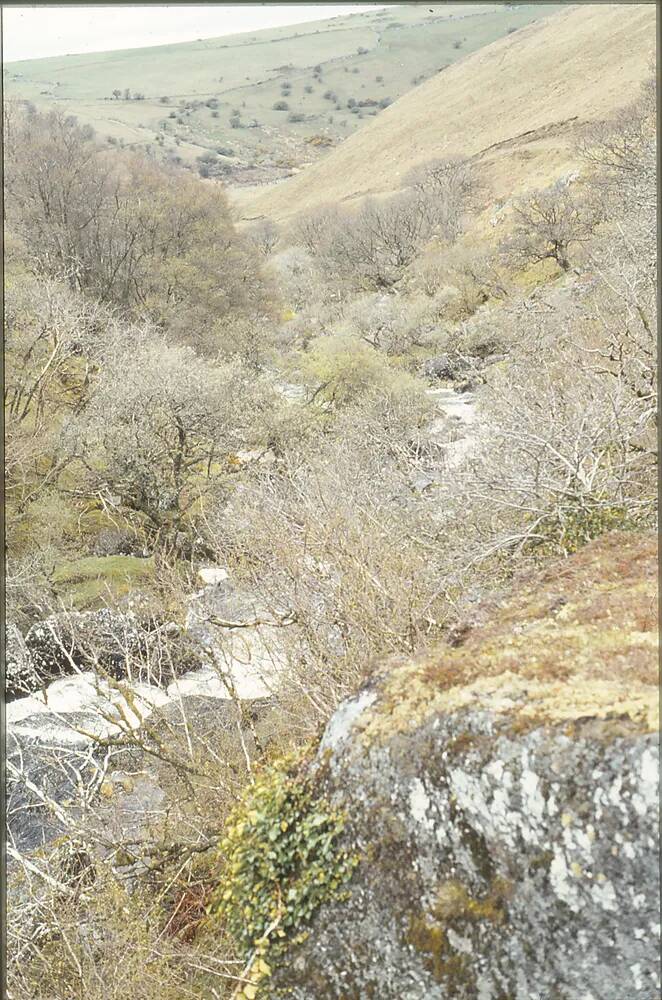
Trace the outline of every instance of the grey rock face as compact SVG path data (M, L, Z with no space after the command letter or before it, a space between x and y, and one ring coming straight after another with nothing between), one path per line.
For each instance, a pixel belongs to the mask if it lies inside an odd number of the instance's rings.
M489 618L416 661L398 660L380 666L362 692L339 708L327 727L314 767L316 789L346 814L343 848L360 857L345 899L323 905L314 916L305 943L290 949L276 976L276 990L301 1000L660 1000L660 946L658 758L659 703L655 615L657 552L654 536L615 532L596 541L570 558L522 581L507 600L492 607Z
M57 808L59 804L76 798L81 782L88 784L93 782L103 755L91 749L82 754L78 747L53 746L46 741L32 740L9 731L7 735L7 774L6 797L7 828L9 842L20 852L29 852L41 848L66 832ZM55 808L49 807L49 801L55 804Z
M428 359L423 366L423 375L428 378L435 379L453 380L464 377L468 369L480 365L480 359L476 357L461 357L457 355L443 354Z
M299 1000L341 997L422 1000L579 1000L655 1000L659 995L659 920L657 828L657 747L655 737L626 735L605 745L604 734L586 725L584 735L565 736L562 728L541 728L520 737L489 711L470 711L437 718L410 735L398 735L386 745L363 752L345 733L348 708L341 715L343 737L327 762L324 788L350 815L350 842L365 858L353 879L349 901L327 906L315 921L311 937L287 972L287 982Z
M119 677L128 654L138 652L140 647L140 633L135 623L124 616L105 608L95 612L74 612L70 614L54 615L33 625L21 641L15 636L8 653L7 693L10 698L35 691L56 677L73 673L78 668L84 668L91 662L91 648L106 668Z

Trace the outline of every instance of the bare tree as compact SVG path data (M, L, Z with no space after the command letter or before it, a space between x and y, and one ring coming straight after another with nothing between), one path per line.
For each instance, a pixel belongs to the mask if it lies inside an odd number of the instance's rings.
M439 322L438 300L430 298L407 298L380 293L370 293L356 299L346 307L341 323L344 328L357 334L365 343L390 355L405 355L414 348L420 348L429 342L429 337Z
M265 257L270 256L277 246L280 240L280 231L277 225L271 219L264 219L252 225L248 231L249 239Z
M546 260L554 260L563 271L569 271L571 267L571 256L575 248L584 245L591 237L602 220L602 211L598 202L574 193L567 183L558 182L550 188L536 191L516 202L513 207L514 225L513 232L501 245L507 260L525 267Z
M315 251L322 267L339 278L350 288L365 288L392 289L397 286L431 234L430 221L421 207L420 199L414 193L405 193L380 201L369 199L355 212L341 215Z
M325 206L317 210L300 215L296 220L292 228L292 237L294 242L302 246L312 255L316 255L328 238L329 233L336 224L339 214L336 206Z
M416 193L420 201L420 209L426 216L433 231L452 244L460 234L465 216L475 205L478 185L475 172L468 162L459 158L433 160L412 170L405 180L405 184Z
M579 148L584 160L597 170L595 180L599 183L606 183L620 200L628 191L630 197L636 197L636 190L642 184L652 193L655 183L656 108L656 77L654 70L643 83L639 95L627 106L619 110L611 119L593 124L584 131L579 142Z
M74 118L56 112L18 116L9 133L6 173L10 227L22 237L36 266L43 272L63 277L75 289L136 314L146 314L164 325L192 324L193 316L202 324L231 312L269 311L271 294L251 245L234 232L227 201L219 186L204 185L182 169L159 166L153 161L135 154L112 152L98 145L90 128L79 126Z
M655 399L646 373L654 361L652 343L643 323L637 340L631 323L625 324L614 309L613 277L603 283L585 283L579 294L564 288L507 310L512 338L508 366L490 369L481 396L481 417L475 449L466 465L457 471L456 493L457 515L454 526L459 538L467 528L465 559L484 559L502 550L518 553L569 552L607 529L650 523L656 508ZM595 322L607 312L613 316L605 331ZM623 364L624 353L632 351L632 357Z
M86 488L95 494L106 489L121 496L123 506L147 519L145 526L151 533L173 539L179 532L186 532L187 517L222 473L224 456L250 441L251 425L262 406L267 405L267 394L253 376L249 378L237 364L221 369L195 355L191 348L168 345L161 336L137 329L118 336L108 348L87 408L69 428L71 453L86 467Z

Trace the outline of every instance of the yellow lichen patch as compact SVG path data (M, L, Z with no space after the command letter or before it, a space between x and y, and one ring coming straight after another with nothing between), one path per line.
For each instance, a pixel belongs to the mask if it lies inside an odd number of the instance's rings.
M496 713L512 713L525 726L590 719L629 719L639 731L655 731L659 725L656 540L654 535L618 532L598 540L576 554L516 588L510 598L494 615L491 623L474 631L462 647L454 649L444 648L415 662L400 662L385 673L382 695L363 719L364 741L380 741L396 731L407 731L431 715L471 708L487 708Z
M503 879L497 879L491 887L489 894L483 898L474 898L463 884L457 880L450 880L440 885L432 912L438 921L448 924L460 921L472 923L482 921L499 924L505 920L505 903L511 894L512 886Z
M464 933L482 922L498 926L507 920L506 904L512 893L512 885L504 879L495 879L487 895L477 899L457 878L442 882L438 889L435 902L430 912L412 916L406 935L407 942L421 953L427 956L427 964L435 979L450 986L474 986L471 963L466 955L456 953L449 940L449 928Z

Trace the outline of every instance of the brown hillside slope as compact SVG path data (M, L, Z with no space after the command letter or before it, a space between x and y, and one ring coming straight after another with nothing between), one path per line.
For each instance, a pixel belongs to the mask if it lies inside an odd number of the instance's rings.
M573 165L575 135L583 123L605 117L631 100L647 73L655 45L655 5L592 5L574 6L531 25L468 56L401 98L320 162L290 180L241 200L240 215L245 219L269 216L279 221L329 202L350 202L370 194L377 195L397 190L409 169L432 158L453 155L478 158L494 198L507 198L515 191L547 183Z

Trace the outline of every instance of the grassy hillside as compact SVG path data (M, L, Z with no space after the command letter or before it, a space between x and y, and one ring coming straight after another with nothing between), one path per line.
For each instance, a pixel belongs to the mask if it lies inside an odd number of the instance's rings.
M212 176L226 176L234 183L250 184L279 179L324 154L382 111L384 106L463 57L563 7L564 4L489 4L408 5L282 28L165 46L49 58L7 64L5 71L6 95L30 100L41 109L54 106L69 111L114 143L153 149L192 163L201 154L222 150L211 170ZM275 110L276 103L285 101L286 109Z
M402 98L318 164L281 185L242 197L242 214L247 218L267 216L280 220L328 202L343 202L397 190L409 169L432 158L453 155L477 158L491 193L490 202L510 196L514 190L546 184L573 165L575 135L584 122L602 118L630 101L647 72L655 46L655 8L651 5L594 5L570 7L497 41L454 64Z

